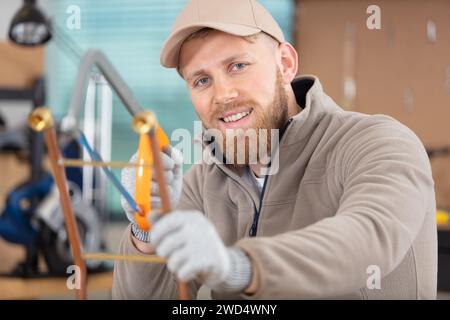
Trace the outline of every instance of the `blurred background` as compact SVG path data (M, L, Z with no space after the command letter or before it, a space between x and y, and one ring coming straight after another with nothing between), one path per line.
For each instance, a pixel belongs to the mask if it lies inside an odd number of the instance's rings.
M70 298L74 295L65 285L66 267L71 260L62 225L49 222L60 211L49 176L50 169L41 136L27 129L27 117L32 109L44 104L50 108L58 125L67 114L81 58L88 49L97 48L103 51L131 89L142 106L155 112L161 125L169 136L175 129L184 128L193 134L196 117L185 84L174 70L161 67L159 61L160 49L175 19L187 0L113 0L103 1L81 0L1 0L0 5L0 173L0 274L0 298ZM443 0L421 1L417 0L364 1L356 0L260 0L279 23L288 41L294 44L299 53L299 73L318 75L326 93L345 109L372 114L387 114L407 125L421 138L429 154L435 181L439 226L439 298L448 298L450 290L450 241L447 210L450 206L450 104L450 2ZM94 249L115 252L126 223L120 204L120 195L98 168L74 168L66 173L73 184L73 194L79 195L77 220L84 240ZM98 70L93 70L87 85L87 96L80 124L88 139L100 152L105 160L127 161L137 148L138 137L131 128L131 117ZM108 298L111 281L111 263L94 263L88 266L93 275L90 284L91 297ZM27 30L20 22L40 22L42 18L49 21L52 37L46 40L45 30L41 30L41 39L32 39L43 44L23 47ZM67 139L60 145L66 157L87 158L78 145ZM113 169L115 175L120 178L120 170ZM92 220L85 212L97 217Z

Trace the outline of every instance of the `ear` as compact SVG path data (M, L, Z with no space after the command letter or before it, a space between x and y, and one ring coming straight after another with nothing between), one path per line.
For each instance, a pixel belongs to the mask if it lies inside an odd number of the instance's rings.
M280 57L280 70L282 74L284 84L290 84L297 74L298 68L298 55L296 50L291 44L287 42L283 42L278 46Z

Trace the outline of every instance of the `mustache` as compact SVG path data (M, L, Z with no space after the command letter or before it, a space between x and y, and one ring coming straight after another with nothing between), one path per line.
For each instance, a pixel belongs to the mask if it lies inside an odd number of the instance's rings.
M257 109L259 105L254 101L252 100L247 100L245 101L237 101L224 104L217 104L217 106L214 112L211 116L211 120L215 120L225 113L243 107L249 107L253 109Z

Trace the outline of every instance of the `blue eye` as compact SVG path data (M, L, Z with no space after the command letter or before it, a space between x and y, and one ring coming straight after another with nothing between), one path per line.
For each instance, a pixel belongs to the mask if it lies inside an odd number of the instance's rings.
M197 87L200 86L200 87L204 86L208 84L209 79L205 77L203 77L196 81L194 85Z
M245 63L234 63L236 64L232 65L232 70L238 70L236 71L242 70L248 65Z

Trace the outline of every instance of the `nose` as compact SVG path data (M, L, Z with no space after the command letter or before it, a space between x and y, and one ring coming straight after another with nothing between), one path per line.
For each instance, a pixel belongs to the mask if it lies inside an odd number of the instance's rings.
M238 97L238 92L232 80L227 78L224 76L219 76L215 78L214 85L214 102L217 104L226 104L231 102Z

